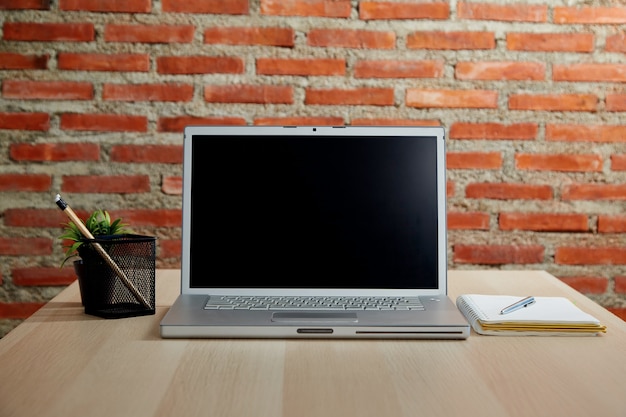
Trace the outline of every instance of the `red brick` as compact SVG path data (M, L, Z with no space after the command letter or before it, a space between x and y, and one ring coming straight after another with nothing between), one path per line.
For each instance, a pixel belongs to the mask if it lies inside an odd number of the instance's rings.
M46 131L50 129L50 115L46 113L0 113L0 129L21 130Z
M551 187L547 185L523 184L501 183L473 183L466 186L466 197L471 198L491 199L502 200L512 200L516 199L525 200L548 200L553 198L553 191Z
M195 27L190 25L181 25L177 26L163 25L143 25L121 24L107 24L104 30L104 40L107 42L121 42L144 43L191 43L193 39Z
M59 0L59 9L62 11L80 11L103 12L143 13L149 13L151 10L151 0L135 0L113 1L91 0Z
M123 218L124 222L130 224L133 228L140 227L166 227L173 228L180 227L181 217L182 212L178 209L165 210L143 209L132 209L112 210L106 207L102 207L108 210L112 218ZM5 212L5 224L12 227L34 227L57 228L60 230L68 220L67 216L62 212L54 207L50 209L7 209ZM84 220L92 213L93 207L83 209L76 205L71 205L78 217Z
M455 78L463 80L545 80L546 66L544 63L535 63L523 62L508 61L504 62L458 62L455 69Z
M111 216L117 218L123 218L126 223L133 225L133 227L157 227L180 228L182 220L182 210L178 209L127 209L123 210L111 211Z
M165 176L162 180L161 190L164 194L169 195L182 195L182 176Z
M17 191L38 192L49 191L52 184L52 179L50 175L46 174L24 174L2 173L0 176L0 191Z
M59 100L91 100L94 96L94 90L91 83L83 82L57 81L37 81L5 80L2 84L2 91L4 98L19 99L36 99Z
M436 60L427 61L409 60L360 60L355 63L354 72L354 78L441 78L444 73L444 62Z
M260 58L256 60L256 70L257 74L266 75L285 75L308 76L324 76L345 75L346 69L346 61L343 59L323 59L317 58L313 59L265 58Z
M29 161L34 162L53 161L57 162L64 161L96 161L100 160L100 145L95 143L15 143L10 145L9 151L11 159L15 161Z
M457 263L483 264L492 265L515 264L525 264L542 263L544 260L544 247L540 245L454 245L453 250L453 260Z
M67 53L58 53L58 68L62 70L103 71L147 72L150 68L150 60L149 55L145 54L89 54Z
M149 192L151 188L149 175L114 175L110 176L84 175L72 175L70 176L63 176L62 191L72 193L108 193L131 194Z
M439 20L444 20L450 18L450 8L449 4L442 2L421 2L417 3L376 1L377 2L365 1L359 2L359 18L363 20L390 19L416 19Z
M503 161L501 152L448 152L446 158L447 163L446 164L448 169L500 169Z
M622 171L626 170L626 154L621 154L617 155L612 155L611 158L611 170L616 171Z
M293 94L293 87L289 86L257 85L215 85L211 86L206 86L204 90L204 98L206 102L221 103L244 103L267 104L292 104L294 99Z
M157 70L159 74L212 74L216 73L229 74L244 74L244 62L242 58L234 57L186 56L167 56L157 58Z
M626 94L607 94L605 99L606 103L606 111L626 111Z
M322 116L318 117L310 116L312 117L302 116L303 117L294 116L292 117L274 117L256 118L254 121L254 125L291 126L341 126L345 124L343 118L339 117L326 117Z
M110 151L110 159L112 162L135 163L157 163L182 164L183 156L183 150L181 145L114 145Z
M449 50L485 50L494 49L496 45L494 32L447 31L449 32L437 31L423 31L421 32L414 32L407 35L406 44L407 48L412 49Z
M260 9L262 15L289 16L333 17L334 18L345 18L350 17L351 11L351 0L261 0Z
M598 103L598 97L592 94L511 94L509 97L509 110L528 110L551 111L573 111L596 112Z
M3 26L3 40L24 41L53 41L76 42L89 42L95 40L95 32L94 25L90 23L40 23L18 22L5 22Z
M192 100L193 96L193 86L185 84L137 84L133 85L123 84L104 84L102 95L104 100L123 101L153 101L176 102L187 102Z
M500 213L499 218L499 226L501 230L525 230L541 232L585 232L589 231L589 224L588 217L583 214L549 213Z
M565 81L600 82L626 82L626 64L591 63L577 64L563 65L555 64L553 67L553 81Z
M491 140L536 140L538 132L538 125L535 123L515 123L506 125L497 123L478 123L456 122L450 127L449 134L450 139L473 139L478 140L482 139Z
M295 42L295 30L291 28L257 27L214 27L205 30L204 35L204 44L250 45L258 45L284 47L293 47Z
M457 15L459 19L487 20L517 22L546 22L548 15L548 8L544 5L535 5L519 4L503 5L487 3L459 2L457 5Z
M246 125L246 120L241 117L229 117L225 116L213 117L178 116L177 116L173 117L160 117L157 123L157 131L162 132L183 132L186 126L219 125Z
M561 125L547 124L545 136L547 141L587 142L603 142L607 143L614 142L626 142L626 125L586 125L564 124Z
M83 219L87 219L91 215L93 211L93 207L90 206L88 209L84 209L76 206L78 205L73 205L73 209L79 218ZM67 223L68 219L66 215L62 215L63 213L58 210L56 210L51 214L50 219L54 218L54 216L59 216L59 220L53 225L59 227ZM112 218L117 218L120 217L113 214L115 213L110 212ZM47 210L38 210L40 212ZM27 226L25 223L23 226Z
M626 33L618 33L618 34L607 36L605 44L605 50L608 52L617 52L626 53Z
M25 319L29 317L46 304L43 302L11 302L7 303L3 302L0 302L0 318L5 319Z
M25 256L48 255L52 254L52 240L48 238L13 237L0 237L0 255L13 256Z
M365 88L344 89L327 89L305 88L305 104L310 105L361 105L384 106L390 106L394 104L394 92L392 88Z
M476 212L448 212L447 217L447 226L448 230L489 230L490 226L490 216L488 213Z
M626 216L622 215L598 215L598 232L603 233L626 233Z
M494 91L474 89L470 90L436 90L428 89L408 88L406 92L406 104L408 107L425 108L490 108L495 109L498 105L498 92Z
M27 227L50 228L59 228L68 221L67 216L62 212L56 208L44 209L36 209L17 208L13 209L7 209L4 213L4 224L11 227ZM85 211L74 208L77 215L81 218L86 218L87 212Z
M396 37L395 32L389 31L377 31L350 29L313 29L308 33L307 40L307 45L321 47L338 47L368 49L395 49Z
M0 52L0 70L15 70L38 69L47 69L49 58L49 54L37 55L27 55L18 53Z
M593 154L532 154L520 153L515 155L515 165L516 169L527 170L550 171L577 172L601 172L603 165L602 156Z
M132 132L147 132L148 121L146 116L119 115L115 114L61 114L60 128L64 130L85 131L112 131L121 132L125 131Z
M607 306L606 309L618 317L625 321L626 321L626 307L617 307Z
M622 265L626 264L626 247L601 247L595 246L593 247L557 247L555 253L555 263L563 265Z
M578 291L582 293L589 294L602 294L606 292L608 288L608 279L603 277L585 276L567 276L565 277L559 277L559 279L571 287Z
M163 12L209 14L223 14L244 15L249 13L249 0L230 0L226 1L222 0L161 0L161 8Z
M626 276L615 276L614 279L615 284L615 288L614 289L616 293L626 293ZM626 320L626 315L625 315L621 317L624 318L622 319ZM624 309L624 312L626 312L626 309Z
M455 189L455 183L450 181L447 181L446 184L446 196L449 198L455 195L456 190Z
M14 284L20 286L66 286L76 280L76 275L73 268L45 267L34 267L32 268L20 268L12 270L12 279Z
M622 24L626 23L626 8L622 7L554 7L554 22L558 24Z
M394 118L353 118L350 123L351 125L360 126L440 126L443 124L438 120L416 119Z
M570 200L619 200L621 201L626 200L626 184L568 184L563 186L561 198L565 201Z
M556 52L572 52L585 53L594 51L594 35L591 33L531 33L522 32L518 33L508 33L506 39L507 49L514 51Z
M50 0L0 0L0 10L24 10L28 9L37 10L50 10Z
M160 251L159 256L161 258L180 257L182 250L182 243L180 239L164 239L159 241L159 247Z

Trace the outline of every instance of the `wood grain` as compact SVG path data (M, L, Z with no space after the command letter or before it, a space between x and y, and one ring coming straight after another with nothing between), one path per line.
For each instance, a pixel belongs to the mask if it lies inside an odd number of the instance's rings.
M161 340L158 324L180 290L179 270L157 271L157 310L156 315L113 320L84 315L76 283L71 285L38 312L0 340L0 416L8 416L274 416L482 416L616 416L626 416L626 323L547 273L540 271L450 271L450 297L469 292L539 296L564 295L608 326L608 333L597 337L509 337L472 335L466 341L322 340Z

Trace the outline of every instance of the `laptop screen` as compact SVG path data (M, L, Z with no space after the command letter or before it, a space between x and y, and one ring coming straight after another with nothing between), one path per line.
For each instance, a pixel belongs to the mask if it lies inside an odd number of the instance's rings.
M438 225L441 212L439 202L437 136L390 136L240 135L195 135L191 143L191 192L185 203L190 205L189 279L191 288L381 288L386 289L437 288L439 262Z

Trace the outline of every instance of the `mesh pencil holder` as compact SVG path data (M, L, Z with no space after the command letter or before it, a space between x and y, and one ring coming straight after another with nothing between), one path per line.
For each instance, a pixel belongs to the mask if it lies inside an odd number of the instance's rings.
M94 239L82 239L83 244L77 249L82 261L76 268L85 313L109 319L130 317L155 314L155 289L156 237L130 234L121 235L99 236Z

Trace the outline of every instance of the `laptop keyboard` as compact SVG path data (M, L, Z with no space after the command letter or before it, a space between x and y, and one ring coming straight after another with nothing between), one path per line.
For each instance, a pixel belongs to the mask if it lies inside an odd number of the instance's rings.
M317 311L382 310L425 310L418 297L345 297L339 296L335 297L327 296L318 297L314 296L210 296L204 308L205 309L244 310L310 310Z

